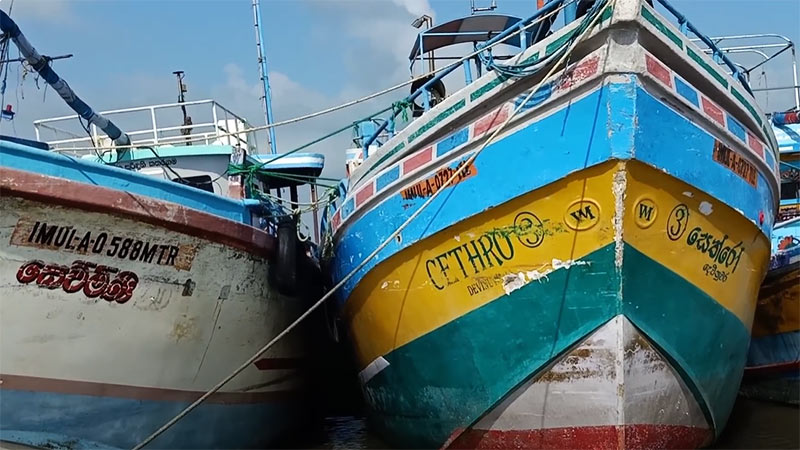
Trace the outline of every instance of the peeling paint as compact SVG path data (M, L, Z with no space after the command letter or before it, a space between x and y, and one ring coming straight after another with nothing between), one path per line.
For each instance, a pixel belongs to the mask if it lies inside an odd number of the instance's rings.
M612 189L615 199L615 212L613 222L614 226L615 256L615 266L620 270L622 269L624 241L623 240L623 225L625 209L624 201L627 185L627 181L625 163L620 163L618 170L614 175Z
M710 202L704 201L702 201L699 206L699 210L702 214L707 215L711 214L713 211L713 206Z
M503 287L507 295L531 282L535 281L548 280L548 275L553 272L560 269L568 269L576 265L588 265L589 261L571 260L564 261L554 258L550 263L551 268L547 270L535 270L524 272L512 273L508 274L503 277Z
M686 191L682 193L685 196L691 198L693 198L694 194L693 193L689 191Z

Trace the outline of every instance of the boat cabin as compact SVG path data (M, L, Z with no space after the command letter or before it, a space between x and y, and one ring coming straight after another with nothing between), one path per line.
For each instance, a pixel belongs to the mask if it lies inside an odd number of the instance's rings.
M316 201L315 179L321 174L324 164L324 156L316 153L270 154L267 134L261 136L263 142L259 142L259 135L246 120L212 99L146 106L100 112L104 116L110 118L126 131L131 140L132 149L114 149L111 140L93 125L81 129L82 124L76 115L37 120L34 124L37 140L46 142L50 150L82 159L111 165L152 177L173 181L225 197L236 199L266 197L274 200L278 211L284 205L290 209L299 201L298 186L309 185L312 201ZM290 198L283 198L281 191L288 187Z

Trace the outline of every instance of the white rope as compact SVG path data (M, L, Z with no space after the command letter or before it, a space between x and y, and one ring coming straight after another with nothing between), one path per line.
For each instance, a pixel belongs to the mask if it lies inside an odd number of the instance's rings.
M353 106L386 94L411 84L420 79L452 68L475 56L503 43L507 40L531 28L547 18L559 12L569 4L578 0L572 0L565 3L527 25L511 33L502 39L485 47L474 51L454 62L401 83L358 99L315 112L270 124L252 127L226 133L213 135L215 139L223 138L253 132L262 131L303 121ZM156 144L139 144L93 147L73 147L56 150L60 152L83 151L92 150L133 149ZM208 137L199 137L182 140L180 142L199 142L208 140Z
M387 238L340 281L335 285L305 312L246 361L230 374L165 424L133 448L133 450L140 450L181 419L216 392L241 372L252 364L328 299L366 265L373 258L390 243L415 219L459 176L459 172L454 172L443 185L441 189L435 192ZM576 38L565 53L554 65L548 73L504 121L489 137L480 148L473 153L465 162L465 166L470 165L477 157L486 148L524 107L533 96L548 80L571 54L575 47L592 29L602 14L598 13L584 32ZM617 0L611 0L610 4L614 4Z

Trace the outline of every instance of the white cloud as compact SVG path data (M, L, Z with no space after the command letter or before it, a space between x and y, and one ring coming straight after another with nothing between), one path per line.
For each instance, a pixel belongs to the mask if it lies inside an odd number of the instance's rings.
M8 13L10 7L12 8L11 15L12 19L27 20L38 20L48 22L59 23L70 22L76 19L70 7L72 0L0 0L0 8Z
M430 16L434 16L432 8L427 0L392 0L394 4L401 6L408 12L412 15L416 17L426 14Z

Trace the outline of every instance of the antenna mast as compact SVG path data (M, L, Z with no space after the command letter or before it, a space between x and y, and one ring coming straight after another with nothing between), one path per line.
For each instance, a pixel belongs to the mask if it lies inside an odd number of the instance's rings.
M253 0L252 4L254 17L259 67L262 84L263 100L264 110L267 124L273 124L273 119L271 101L271 94L269 85L267 63L263 48L263 38L261 30L261 16L259 0ZM268 128L269 136L270 148L271 154L276 154L276 141L274 128Z

